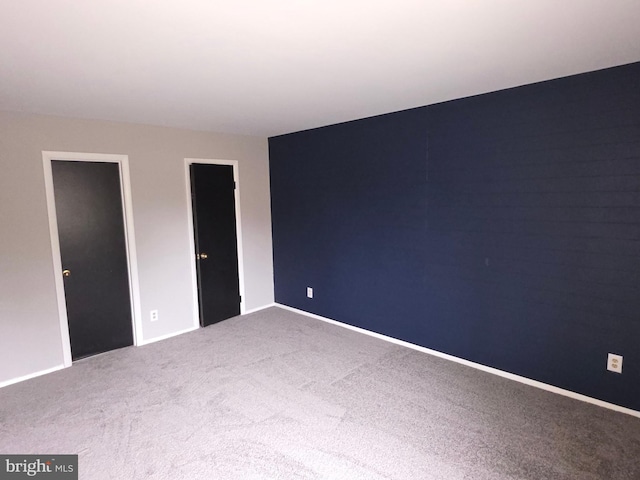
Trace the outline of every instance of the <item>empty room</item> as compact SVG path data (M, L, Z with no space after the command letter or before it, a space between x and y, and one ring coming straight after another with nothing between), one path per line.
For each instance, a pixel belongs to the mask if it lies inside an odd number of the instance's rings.
M262 1L0 0L0 478L121 479L640 480L640 2L593 0Z

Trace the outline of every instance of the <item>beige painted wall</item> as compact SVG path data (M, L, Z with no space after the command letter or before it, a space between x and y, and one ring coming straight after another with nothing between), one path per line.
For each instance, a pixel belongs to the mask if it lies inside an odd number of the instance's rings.
M267 138L220 134L129 124L0 112L0 384L61 365L63 361L46 202L42 151L125 154L129 159L141 302L143 337L147 340L192 328L194 316L186 184L184 158L239 160L239 171L245 275L245 309L253 309L273 302L273 276ZM149 323L150 309L159 309L159 322Z

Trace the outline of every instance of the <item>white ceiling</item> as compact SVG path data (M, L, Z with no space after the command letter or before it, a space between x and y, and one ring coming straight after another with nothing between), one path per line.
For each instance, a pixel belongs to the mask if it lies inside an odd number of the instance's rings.
M0 0L0 109L269 136L340 122L636 61L640 61L640 0L129 0Z

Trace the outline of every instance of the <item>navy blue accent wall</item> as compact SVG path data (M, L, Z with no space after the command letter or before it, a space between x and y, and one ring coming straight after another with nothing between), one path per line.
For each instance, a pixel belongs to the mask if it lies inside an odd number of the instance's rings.
M269 138L276 301L287 305L640 411L640 63L629 65L277 137ZM623 375L605 371L607 352L624 355ZM306 299L306 286L314 287L314 299Z

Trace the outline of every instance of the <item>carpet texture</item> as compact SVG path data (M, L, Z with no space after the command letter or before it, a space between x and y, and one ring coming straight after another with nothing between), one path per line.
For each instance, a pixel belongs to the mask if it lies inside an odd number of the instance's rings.
M143 347L130 347L76 362L71 368L0 389L0 453L45 454L78 453L80 479L325 479L374 480L391 479L494 480L513 479L640 480L640 419L554 394L274 307Z

